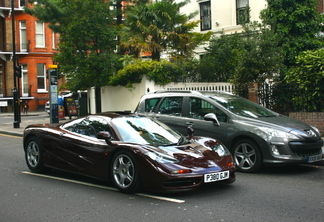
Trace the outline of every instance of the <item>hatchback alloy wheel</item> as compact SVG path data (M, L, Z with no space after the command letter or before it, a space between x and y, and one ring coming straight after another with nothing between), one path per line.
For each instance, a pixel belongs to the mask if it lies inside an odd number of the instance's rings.
M259 150L258 146L252 141L246 139L238 142L234 145L234 149L233 156L236 164L237 164L239 171L244 172L254 172L260 169L262 161L261 160L261 153Z

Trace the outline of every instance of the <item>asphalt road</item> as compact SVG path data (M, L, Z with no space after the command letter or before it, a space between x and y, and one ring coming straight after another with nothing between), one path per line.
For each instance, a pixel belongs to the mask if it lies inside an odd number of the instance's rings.
M169 221L296 221L318 222L323 220L324 202L323 188L324 174L324 165L304 165L275 168L265 168L262 172L255 174L247 174L237 173L237 181L232 185L218 184L208 184L193 192L188 193L166 194L145 193L129 195L118 192L111 185L95 180L55 170L45 175L30 174L25 162L22 147L22 138L0 134L0 192L1 196L0 207L0 222L59 221L146 221L150 222Z

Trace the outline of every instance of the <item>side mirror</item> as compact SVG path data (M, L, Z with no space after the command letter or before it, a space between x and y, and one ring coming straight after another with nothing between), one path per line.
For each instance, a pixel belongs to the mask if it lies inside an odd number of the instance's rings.
M188 135L188 139L192 139L194 135L194 133L193 124L189 124L191 125L188 125L187 130Z
M220 124L215 114L213 113L209 113L205 115L204 118L205 121L211 121L213 122L215 126L220 126Z
M188 139L192 139L194 135L194 127L193 129L194 125L192 122L186 122L187 127Z
M97 138L100 139L104 139L108 145L112 145L113 144L111 140L111 138L112 138L110 133L106 131L99 131L97 134Z

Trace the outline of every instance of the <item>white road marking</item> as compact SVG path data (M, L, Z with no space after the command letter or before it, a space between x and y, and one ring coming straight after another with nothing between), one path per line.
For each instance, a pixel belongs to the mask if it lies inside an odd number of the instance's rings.
M85 182L82 182L74 180L57 177L46 175L33 173L25 171L21 172L24 174L26 174L41 177L58 180L72 183L84 185L99 188L114 191L119 191L115 188L114 188L106 186L97 185ZM136 193L135 195L151 198L161 200L177 203L184 203L185 201L183 200L165 197L158 196L140 193Z

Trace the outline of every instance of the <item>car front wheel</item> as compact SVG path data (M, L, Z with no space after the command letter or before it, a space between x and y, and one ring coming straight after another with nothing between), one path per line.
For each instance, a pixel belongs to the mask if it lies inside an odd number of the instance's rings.
M119 151L114 157L112 163L111 171L112 175L112 179L114 184L120 192L127 193L134 193L138 191L139 187L139 173L137 163L132 153L131 153L127 151Z
M237 166L239 171L249 173L258 171L261 167L262 163L262 156L260 150L258 146L255 142L252 141L247 139L245 139L238 141L233 147L232 152L233 150L233 157Z
M41 146L38 141L36 137L31 137L27 142L25 153L25 157L28 168L32 171L30 172L39 173L44 173L48 171L49 169L43 165L43 156L42 158L43 151Z

